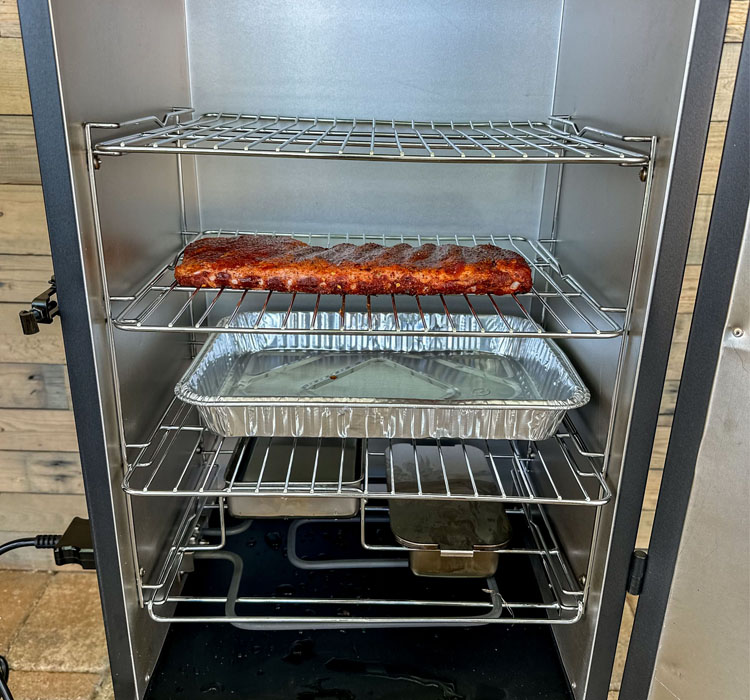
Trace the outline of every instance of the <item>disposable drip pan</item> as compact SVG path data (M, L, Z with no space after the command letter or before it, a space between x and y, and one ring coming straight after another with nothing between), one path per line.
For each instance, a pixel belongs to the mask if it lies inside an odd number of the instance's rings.
M437 438L441 437L543 440L553 435L566 412L588 402L590 394L562 351L550 339L530 337L463 337L348 335L256 334L218 333L210 337L174 391L180 400L196 406L210 429L222 436L251 436ZM399 316L400 329L425 327L418 313ZM516 330L536 330L527 319L505 316L505 320ZM484 315L480 320L487 330L503 330L501 318ZM283 326L287 314L266 313L263 324ZM319 313L316 324L335 327L339 314ZM346 322L369 327L367 314L352 314ZM232 324L252 326L255 314L239 314ZM377 327L387 329L394 320L384 313L377 318ZM473 319L455 315L458 330Z

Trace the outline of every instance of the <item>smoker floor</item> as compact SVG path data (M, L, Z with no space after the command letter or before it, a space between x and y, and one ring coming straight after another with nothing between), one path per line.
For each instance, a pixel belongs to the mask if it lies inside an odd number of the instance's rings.
M146 695L148 700L206 697L269 700L404 700L526 700L532 698L568 700L572 697L562 670L550 627L535 625L492 625L462 628L274 631L247 631L225 623L185 623L172 625ZM428 595L468 599L480 588L477 582L413 577L408 568L331 571L305 571L292 566L285 555L288 521L256 520L247 531L228 539L228 549L242 555L245 571L239 595L314 595L424 597ZM355 525L332 523L301 528L298 538L298 553L309 559L334 545L338 554L362 557ZM497 579L500 592L509 599L538 589L531 566L523 556L502 557ZM225 562L199 560L187 583L184 594L226 595L231 571ZM205 612L183 605L180 614ZM265 587L252 580L254 571L266 583ZM267 614L267 609L248 611Z

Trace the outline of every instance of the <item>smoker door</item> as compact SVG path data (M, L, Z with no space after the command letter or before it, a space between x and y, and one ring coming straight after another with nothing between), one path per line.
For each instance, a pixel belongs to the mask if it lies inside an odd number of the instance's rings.
M643 590L640 596L620 696L621 700L655 700L719 698L746 698L750 681L750 539L750 468L750 169L750 55L746 32L696 304L651 541Z

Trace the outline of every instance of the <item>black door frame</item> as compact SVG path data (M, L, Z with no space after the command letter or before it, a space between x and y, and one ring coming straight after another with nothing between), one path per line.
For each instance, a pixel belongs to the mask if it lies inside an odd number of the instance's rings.
M687 73L684 97L675 146L673 172L666 203L660 250L654 278L651 304L645 327L638 378L634 393L632 415L622 468L623 478L620 483L606 575L599 602L600 614L593 645L587 697L595 699L606 698L614 662L625 600L630 562L635 545L671 344L701 175L703 160L730 5L729 0L702 0L696 17L692 52Z
M737 77L693 317L649 548L649 555L643 589L639 599L620 694L620 700L641 700L648 697L694 476L696 462L701 442L719 354L724 334L727 314L750 201L750 53L747 26Z

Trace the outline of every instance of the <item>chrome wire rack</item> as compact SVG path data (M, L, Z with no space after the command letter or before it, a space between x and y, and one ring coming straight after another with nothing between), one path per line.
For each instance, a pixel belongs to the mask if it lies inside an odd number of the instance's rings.
M229 473L239 438L219 437L201 425L194 408L175 399L170 404L158 425L146 442L127 445L129 457L122 488L131 496L213 497L246 496L271 498L288 497L302 498L415 499L489 501L522 504L600 506L611 500L611 492L602 473L602 454L589 452L573 425L567 420L553 439L538 443L530 442L440 439L435 441L363 439L362 479L354 484L343 477L344 450L348 440L341 439L341 467L338 480L320 482L316 478L322 439L318 439L314 458L307 457L305 465L295 458L296 437L290 451L286 441L265 437L256 438L256 448L263 454L262 465L283 460L287 465L285 478L271 481L262 468L256 480L245 482L239 477L240 459ZM399 476L389 455L392 445L405 442L414 445L432 444L442 453L445 448L459 446L463 449L467 472L457 485L443 468L442 483L425 486L420 479L419 464L415 453L416 473ZM468 458L467 447L478 448L486 458L480 466ZM176 465L174 455L179 455Z
M505 599L495 577L467 582L457 591L452 587L455 582L441 581L441 597L426 582L422 598L394 597L389 594L385 597L314 597L272 594L239 595L240 586L248 577L240 557L226 548L228 531L222 518L220 528L210 533L220 538L219 544L192 544L204 531L199 524L206 511L224 509L223 498L218 503L198 501L187 509L174 541L152 581L143 584L144 604L151 618L158 622L229 623L249 629L361 628L383 626L433 626L500 624L573 624L583 616L584 594L573 574L542 507L525 505L506 510L518 538L527 542L497 552L502 555L503 571L513 558L522 557L530 561L539 580L541 593L529 590L528 600ZM232 572L226 595L180 594L178 582L187 553L197 560L222 560L230 565ZM296 567L323 569L370 569L374 562L364 534L368 520L384 509L363 504L360 514L360 541L363 557L356 559L316 560L313 567L296 552L296 532L299 527L321 521L296 521L289 529L287 548L290 562ZM385 546L397 556L386 560L376 560L378 568L402 568L406 566L408 549L398 546ZM348 521L337 520L338 529Z
M94 145L93 152L97 156L133 153L157 153L318 158L329 159L384 160L395 162L528 163L562 162L612 164L635 166L648 164L649 156L626 147L629 142L639 140L586 126L579 128L569 119L554 117L544 120L491 121L428 121L276 116L222 113L207 113L195 118L189 117L193 110L178 110L167 114L164 118L149 117L118 124L96 124L95 127L124 128L151 123L154 127L136 133L102 141Z
M165 263L134 295L112 297L111 302L126 304L113 313L113 324L122 330L203 333L226 332L288 335L292 334L485 337L610 338L622 335L625 308L603 306L569 274L565 273L553 255L538 242L520 236L502 235L402 235L398 236L271 233L215 230L184 233L189 242L205 237L261 235L290 236L308 243L329 247L341 242L360 244L374 242L386 245L405 243L420 245L425 243L469 245L492 244L510 249L523 256L531 267L534 285L528 294L494 295L385 296L327 295L181 286L174 280L174 270L182 256L183 250ZM531 323L534 330L513 329L504 314L520 313ZM232 324L241 312L255 314L253 323L236 327ZM283 324L270 324L267 312L274 309L285 312ZM338 325L323 324L324 310L337 311ZM542 326L531 314L531 304L536 304L549 329ZM483 316L500 320L491 331L482 322ZM411 314L421 317L421 324L407 324L402 320ZM351 323L352 314L361 314L362 322ZM302 309L314 311L305 315L292 312ZM457 317L466 317L459 325Z

